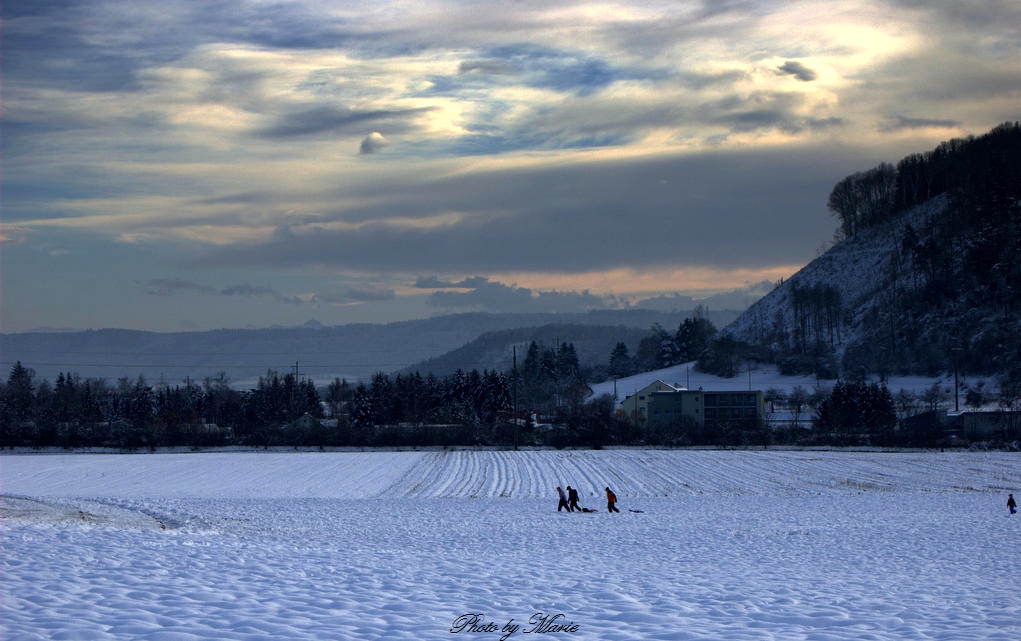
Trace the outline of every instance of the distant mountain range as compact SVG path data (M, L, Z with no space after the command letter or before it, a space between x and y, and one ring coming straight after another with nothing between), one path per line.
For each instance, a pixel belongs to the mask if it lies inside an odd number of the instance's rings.
M198 381L224 374L232 386L247 387L271 370L284 374L295 371L320 383L339 378L351 381L364 380L379 372L391 373L410 369L442 375L461 369L509 369L514 346L556 341L574 343L582 365L606 362L616 342L624 342L632 351L655 323L673 329L694 312L691 308L666 311L634 309L570 314L501 314L467 313L385 324L355 324L332 327L313 326L265 329L228 329L200 332L163 333L118 329L0 334L0 368L6 374L17 360L35 371L37 379L55 380L59 373L74 373L82 378L135 379L141 375L150 383L178 384L187 379ZM709 310L708 315L720 327L737 317L741 311Z

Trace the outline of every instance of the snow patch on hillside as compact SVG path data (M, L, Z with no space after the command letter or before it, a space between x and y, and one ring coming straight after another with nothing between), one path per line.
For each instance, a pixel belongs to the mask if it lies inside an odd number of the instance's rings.
M844 316L835 350L839 362L845 348L857 340L862 321L879 303L883 290L897 284L898 273L894 264L904 230L908 225L918 228L947 207L946 197L939 197L906 212L885 223L865 230L853 238L841 241L786 280L752 306L736 320L724 328L724 332L739 340L760 345L769 335L772 327L779 325L790 329L795 327L792 297L792 291L796 288L806 289L819 285L835 286L840 292Z
M628 377L603 382L590 386L594 397L608 394L615 397L617 403L658 380L690 389L702 388L709 391L778 390L787 395L794 387L800 387L810 392L818 388L829 390L834 382L809 375L791 376L781 375L775 365L763 364L747 364L746 369L733 378L725 378L697 371L695 361L666 368L645 372ZM888 388L893 393L903 390L919 395L936 384L951 394L953 387L953 377L891 376L884 381ZM978 377L967 379L974 383L987 379Z

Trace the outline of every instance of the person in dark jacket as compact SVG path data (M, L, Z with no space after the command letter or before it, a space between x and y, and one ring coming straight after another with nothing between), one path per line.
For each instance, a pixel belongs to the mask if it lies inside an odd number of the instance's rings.
M559 502L557 510L558 512L564 510L562 509L567 509L568 512L572 511L568 503L567 497L564 492L562 488L558 486L557 490L559 498Z
M605 487L605 491L607 499L607 508L609 513L618 512L619 514L619 509L617 509L615 505L617 498L615 494L611 491L609 487Z
M1011 514L1016 513L1017 509L1017 505L1015 500L1012 494L1008 494L1007 506Z
M569 504L569 508L573 511L582 511L582 508L578 505L579 498L578 491L574 488L568 486L567 488Z

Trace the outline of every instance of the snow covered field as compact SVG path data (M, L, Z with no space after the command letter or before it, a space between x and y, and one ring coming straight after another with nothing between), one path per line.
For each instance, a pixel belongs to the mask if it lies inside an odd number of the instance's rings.
M541 631L547 641L686 639L1003 639L1021 639L1021 514L1007 515L1006 493L1021 490L1021 455L1006 453L898 453L811 451L608 451L283 453L255 452L119 455L83 454L4 454L0 460L3 529L0 544L0 637L5 641L36 639L262 640L341 639L525 639ZM579 487L583 505L601 509L595 514L557 513L555 486ZM607 514L601 491L607 484L619 494L621 514Z

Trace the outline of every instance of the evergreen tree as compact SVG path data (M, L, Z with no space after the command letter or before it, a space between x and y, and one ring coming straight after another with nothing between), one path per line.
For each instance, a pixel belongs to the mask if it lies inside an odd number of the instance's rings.
M618 342L611 353L607 372L613 377L625 377L629 376L633 373L631 356L630 358L626 344L622 342Z
M865 383L861 381L847 382L838 380L829 396L819 405L816 427L819 432L835 439L840 444L850 444L859 435L865 435L877 444L888 444L892 441L893 431L896 424L896 415L892 396L886 386L873 383Z
M352 401L351 416L352 426L356 428L363 429L374 427L376 425L375 420L376 413L373 404L373 396L364 384L359 384L354 391L354 396Z
M690 362L699 359L709 346L717 331L712 322L698 314L693 318L686 318L680 325L675 336L674 342L676 346L678 363Z
M0 404L0 418L6 431L13 435L20 429L22 424L32 419L34 404L35 385L33 381L34 373L31 369L25 367L18 360L12 367L6 384L3 388L2 404Z

